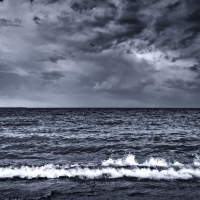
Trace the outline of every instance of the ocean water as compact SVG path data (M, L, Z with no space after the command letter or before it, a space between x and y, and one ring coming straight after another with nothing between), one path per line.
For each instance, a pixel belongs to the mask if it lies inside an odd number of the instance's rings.
M200 109L77 109L38 109L16 108L1 108L0 113L0 199L6 200L23 199L38 200L53 199L58 200L67 199L95 199L132 199L136 200L167 199L200 199Z

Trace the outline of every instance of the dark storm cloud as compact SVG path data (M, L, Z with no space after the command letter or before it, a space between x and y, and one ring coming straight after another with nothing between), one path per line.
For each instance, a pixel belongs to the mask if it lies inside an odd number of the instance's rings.
M117 16L117 7L113 3L109 3L104 4L100 1L92 1L88 3L84 2L75 3L71 6L75 13L72 15L64 11L59 14L56 21L48 22L44 21L41 25L40 30L44 35L45 39L49 39L50 42L56 40L55 34L60 35L66 34L66 43L68 44L72 42L74 47L79 51L98 52L102 51L104 49L109 49L113 40L117 37L113 31L110 30L109 32L103 34L97 30L93 30L100 28L106 30L110 24L114 22L114 21ZM85 36L88 32L89 34L94 33L89 39L89 37L84 40L78 42L74 41L68 41L67 37L72 35L77 34ZM92 13L91 9L88 11L83 13L78 17L85 16L81 20L77 21L76 13L78 8L82 10L84 9L92 8L96 9L100 9L100 11L96 13L94 10ZM119 37L123 37L126 33L131 31L131 27L128 27L128 30L125 30L124 33L115 33ZM96 43L96 48L91 49L91 47L85 44ZM44 32L49 29L51 29L51 32ZM39 24L39 19L34 18ZM138 33L139 26L136 31ZM98 5L95 8L94 5ZM79 5L79 7L76 6Z
M34 58L33 56L31 57L35 59L36 62L50 62L54 64L56 64L59 62L57 61L63 60L67 60L65 59L67 58L62 55L58 54L54 52L41 52L35 51L34 54Z
M52 71L50 72L42 72L41 75L42 78L48 80L57 80L66 76L61 72L59 71Z
M0 35L1 49L0 67L1 77L7 77L1 79L1 92L8 90L10 94L15 91L15 98L19 94L25 98L27 93L36 94L42 90L42 101L49 101L49 95L54 96L53 101L56 106L59 98L62 106L70 105L74 106L85 105L101 106L111 105L126 106L143 105L166 106L172 102L176 105L187 105L187 101L199 105L198 100L188 101L189 96L193 95L195 99L199 99L200 75L199 71L200 53L199 43L200 21L199 2L196 0L186 1L171 0L167 1L161 0L93 0L89 1L75 0L40 0L28 1L21 0L17 1L8 0L1 3L2 9L0 15L0 26L2 27ZM177 103L178 94L182 98L181 102Z
M197 89L198 91L196 92L199 92L200 82L200 65L198 64L194 64L196 65L191 66L185 69L189 69L192 73L193 72L195 76L194 79L194 80L197 85Z
M115 39L117 44L127 40L139 34L144 30L147 25L146 19L144 20L144 16L138 13L140 5L139 3L132 5L134 3L128 3L122 13L120 13L119 8L114 3L107 1L95 1L85 2L80 1L72 4L71 7L75 12L80 12L85 17L79 22L77 22L75 17L66 12L62 12L58 17L58 22L46 23L43 24L43 29L47 29L51 27L56 27L55 29L51 29L51 33L48 34L49 39L52 38L56 38L53 35L57 33L69 35L77 33L85 35L87 31L94 34L86 41L82 41L85 43L86 42L90 43L91 42L96 44L96 48L91 50L91 48L83 46L78 45L78 50L87 51L94 51L101 52L102 50L109 49L113 46L112 44ZM119 27L117 30L114 30L109 27L112 24ZM103 32L98 30L94 30L97 28L105 29L107 31ZM131 8L135 9L134 14L131 9ZM99 10L103 13L99 14L98 10ZM81 42L78 43L81 44Z
M57 3L63 1L61 0L45 0L45 3L48 4L52 4Z
M186 48L190 46L191 46L194 41L195 37L196 39L197 33L192 33L191 35L183 37L181 40L179 40L178 46L179 44L178 48Z
M139 9L137 5L136 5L135 12L130 12L130 5L127 6L123 12L123 14L119 14L120 12L118 7L113 3L107 3L106 5L106 9L104 8L105 12L104 15L99 16L94 14L93 18L87 19L88 20L83 20L80 27L79 26L79 30L85 30L85 27L88 28L92 29L97 28L103 28L108 31L104 32L98 31L93 32L96 34L89 40L97 46L94 50L93 48L92 51L95 51L100 52L106 49L110 49L113 45L113 41L116 41L115 44L116 45L125 41L139 34L144 30L146 26L146 22L140 18L144 17L142 16L136 12ZM110 23L111 24L112 24L119 27L117 30L113 30L109 28ZM102 7L101 3L99 6ZM85 48L84 51L86 50Z
M97 6L95 4L91 5L93 4L89 4L84 1L80 3L76 2L72 4L71 8L75 11L80 11L78 12L82 13L82 11L90 9L92 9Z
M164 12L160 13L160 15L156 20L154 24L154 29L156 33L160 33L162 30L163 34L163 35L160 39L164 41L165 42L163 42L156 47L158 47L162 48L162 46L165 46L170 49L177 49L182 50L179 48L186 48L192 45L192 44L197 37L200 30L199 28L200 12L199 7L195 5L195 1L194 1L190 3L186 2L184 5L184 2L178 2L172 3L167 5L167 8L169 11L163 9ZM154 40L154 44L158 45L159 41L159 38L156 39L158 40Z
M169 79L165 82L166 86L168 86L170 88L181 90L185 91L186 90L191 93L195 92L198 93L199 93L200 82L195 80L191 81L189 81L179 78L181 79Z
M90 10L94 8L104 7L102 8L106 9L104 8L114 9L118 9L116 5L111 1L107 0L102 1L98 0L84 1L80 1L81 0L77 1L71 1L73 2L71 6L71 8L75 11L77 11L81 13L84 11Z
M137 1L133 2L127 2L126 6L125 7L122 11L116 9L120 9L115 6L110 6L111 9L114 9L112 13L113 15L108 21L103 19L101 20L109 22L112 20L112 24L113 23L120 28L114 31L110 30L106 33L97 32L96 37L93 38L94 43L96 43L99 47L100 45L102 50L103 50L111 48L113 45L113 41L116 41L115 44L116 45L123 42L129 40L127 39L132 39L136 36L140 34L147 26L146 20L145 20L143 15L138 13L138 12L140 8L140 4Z
M84 35L90 28L93 35L87 42L91 41L97 45L96 49L91 50L99 52L103 50L112 48L113 44L113 41L116 41L115 45L134 38L136 36L143 39L145 37L142 34L144 30L148 32L152 27L156 34L162 32L163 36L158 39L156 35L148 37L147 34L145 38L149 43L149 46L153 44L162 49L162 47L169 48L173 50L190 46L196 38L199 31L199 8L195 6L196 1L192 1L191 4L177 1L171 1L170 3L166 4L161 1L130 1L126 0L121 4L122 8L110 1L89 1L91 2L83 1L73 1L71 5L72 10L80 13L83 17L79 22L68 12L62 12L58 17L58 22L50 22L44 23L44 30L52 27L51 32L48 36L49 38L53 38L54 34L58 33L67 35L74 34L78 32ZM156 11L159 15L155 16L144 13L142 9L152 10L152 14L156 5L157 5ZM172 32L178 32L182 35L178 39L173 37ZM119 26L117 30L109 29L111 23L114 25ZM81 50L86 51L91 49L78 45L77 47ZM34 20L37 24L40 22L40 17L35 17ZM101 15L96 14L98 9L102 9L103 14ZM107 31L103 32L94 29L96 28L104 29ZM51 3L61 2L63 1L45 1ZM91 16L87 18L83 18L88 15ZM94 12L90 13L92 9ZM180 12L181 9L184 12Z
M36 24L40 24L41 19L39 17L35 16L34 17L33 19Z
M200 70L200 65L194 64L196 65L192 65L194 66L189 67L190 70L196 72Z
M163 18L158 17L156 20L156 21L154 25L155 32L159 34L162 30L163 31L171 25L170 21L167 19L166 20L166 16L161 17Z
M18 19L0 19L0 26L14 26L19 27L21 25L21 21Z
M55 55L53 55L48 58L51 62L56 63L57 63L58 60L63 60L67 59L63 57L64 56L53 54Z
M48 3L56 3L62 0L48 0Z
M178 2L168 4L167 7L167 9L171 12L175 11L179 6L181 3L182 2L180 2L176 1Z
M194 9L191 13L187 14L189 15L185 17L185 20L192 23L199 23L200 17L200 13L199 12L200 10L198 6L196 9L195 7L195 11Z
M140 18L142 18L143 17L138 14L132 13L133 12L128 12L124 14L117 20L117 22L120 26L124 27L125 30L123 32L122 30L118 33L116 34L115 38L121 41L124 39L128 39L134 37L136 35L140 34L146 27L146 22Z

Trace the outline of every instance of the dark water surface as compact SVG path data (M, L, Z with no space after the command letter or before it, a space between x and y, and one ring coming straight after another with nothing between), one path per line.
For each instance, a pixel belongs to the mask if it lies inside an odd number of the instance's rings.
M49 199L111 199L144 199L148 200L155 199L200 199L200 109L27 109L1 108L0 113L0 199L36 199L40 200Z

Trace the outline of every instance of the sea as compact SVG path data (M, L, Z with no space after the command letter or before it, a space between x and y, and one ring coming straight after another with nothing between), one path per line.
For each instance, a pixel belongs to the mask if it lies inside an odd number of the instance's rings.
M146 200L188 200L200 199L200 109L182 109L122 108L5 108L0 108L0 199L5 200L90 200L119 200L123 199Z

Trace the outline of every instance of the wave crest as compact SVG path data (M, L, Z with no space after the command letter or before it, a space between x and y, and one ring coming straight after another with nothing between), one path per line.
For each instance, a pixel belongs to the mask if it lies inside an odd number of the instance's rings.
M135 158L135 155L129 154L128 155L122 158L116 159L109 158L108 160L104 160L102 163L102 166L135 166L139 166L156 167L164 167L175 166L179 167L184 165L176 161L173 163L167 163L167 161L165 159L161 158L157 158L151 157L143 163L138 163Z
M27 166L15 167L11 166L5 167L0 167L0 179L9 179L17 177L24 179L47 178L58 178L62 177L69 178L77 177L81 179L98 179L107 178L112 179L126 177L132 178L147 179L153 179L158 180L163 179L167 180L178 179L185 179L200 178L200 164L198 155L195 158L193 164L183 164L177 161L171 163L162 158L155 158L151 157L143 163L139 163L135 158L135 155L130 154L122 158L114 159L110 158L106 160L102 161L100 165L96 164L91 164L83 165L85 164L63 165L64 166L58 165L48 164L41 166Z

